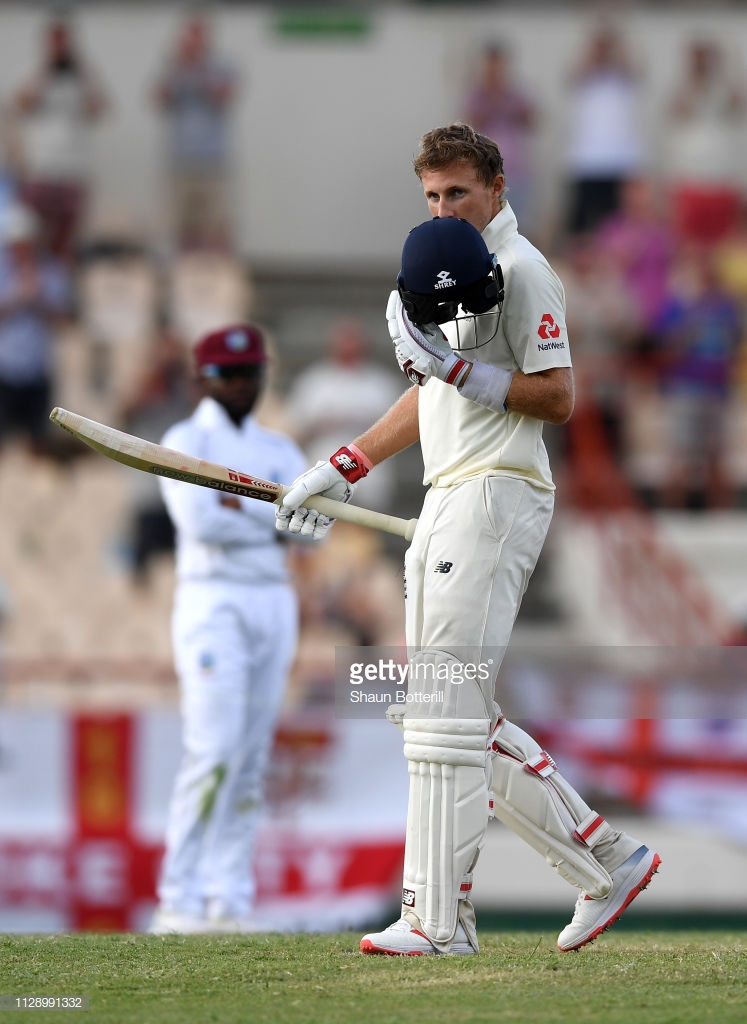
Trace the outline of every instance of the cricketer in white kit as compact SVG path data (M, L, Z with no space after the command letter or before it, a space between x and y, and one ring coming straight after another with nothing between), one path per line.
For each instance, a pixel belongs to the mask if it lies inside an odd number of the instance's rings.
M573 412L574 396L563 286L543 255L520 234L505 193L502 159L497 145L465 124L455 124L426 133L414 164L434 219L416 227L405 241L397 290L390 295L386 317L398 364L414 385L369 431L300 477L285 497L277 528L310 529L315 514L302 505L311 493L338 497L379 462L420 440L429 488L405 564L409 690L418 693L433 692L448 678L443 700L390 709L389 717L402 728L410 778L401 917L393 926L362 938L362 952L416 955L469 954L479 951L471 894L473 870L493 813L579 890L574 917L557 939L560 950L579 949L611 925L653 876L661 859L639 841L614 828L584 802L559 772L552 758L525 732L506 719L494 699L495 676L552 518L554 487L542 434L543 421L564 424ZM485 681L475 669L492 659L492 673Z
M176 587L172 623L173 650L179 682L183 733L183 756L172 794L166 836L166 849L158 886L159 905L150 928L156 933L249 930L255 887L250 865L267 763L286 680L297 646L297 600L286 563L286 548L274 529L274 505L162 478L162 494L176 530ZM208 334L195 345L195 363L205 393L191 417L167 430L163 445L215 463L251 471L254 476L286 483L306 467L305 457L292 439L260 426L250 413L262 389L266 358L262 335L255 326L239 324Z

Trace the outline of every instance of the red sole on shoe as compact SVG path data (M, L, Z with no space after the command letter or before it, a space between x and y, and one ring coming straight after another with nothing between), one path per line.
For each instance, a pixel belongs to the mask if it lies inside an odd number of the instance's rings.
M368 954L376 954L394 956L422 956L427 954L421 951L401 951L385 949L381 947L376 947L370 940L364 939L360 943L360 952Z
M562 952L569 952L577 950L594 941L597 937L616 923L630 904L636 897L641 892L648 886L661 863L660 855L655 854L651 867L642 880L632 888L621 908L605 923L599 927L585 939L574 946L565 948L557 947Z

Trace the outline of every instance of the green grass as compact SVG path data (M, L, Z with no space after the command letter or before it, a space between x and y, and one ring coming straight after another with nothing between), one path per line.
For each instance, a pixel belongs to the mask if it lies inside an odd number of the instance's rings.
M523 1024L634 1024L742 1023L747 1020L747 930L726 932L692 931L683 932L631 931L609 934L578 954L558 954L553 932L484 933L478 957L370 957L357 952L358 935L270 935L216 938L127 935L0 936L0 994L87 994L91 1009L83 1020L142 1024L232 1022L264 1024L453 1024L512 1022ZM23 1019L50 1018L48 1012L24 1012Z

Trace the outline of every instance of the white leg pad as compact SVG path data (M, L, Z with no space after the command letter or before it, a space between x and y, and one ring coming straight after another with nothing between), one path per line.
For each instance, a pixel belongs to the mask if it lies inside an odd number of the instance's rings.
M485 836L489 812L487 768L487 741L490 724L487 719L408 718L404 722L405 755L409 763L410 782L403 885L403 915L414 914L417 924L438 949L447 952L457 927L459 900L468 898L471 887L471 872Z
M597 843L614 835L613 829L601 816L592 811L571 786L560 774L550 756L525 732L509 721L501 719L490 736L489 746L492 756L492 785L495 816L542 855L561 876L593 898L605 898L612 886L612 878L595 856L593 850Z

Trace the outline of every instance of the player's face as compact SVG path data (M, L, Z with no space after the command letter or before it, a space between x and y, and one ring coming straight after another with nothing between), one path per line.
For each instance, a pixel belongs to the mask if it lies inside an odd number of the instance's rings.
M452 217L464 219L481 232L499 211L505 180L504 175L498 175L489 186L480 180L472 163L458 162L441 169L424 172L420 178L432 217L445 218Z
M264 378L264 366L260 365L250 366L222 367L218 376L206 378L204 382L207 393L221 404L234 422L238 423L251 412L260 394Z

